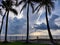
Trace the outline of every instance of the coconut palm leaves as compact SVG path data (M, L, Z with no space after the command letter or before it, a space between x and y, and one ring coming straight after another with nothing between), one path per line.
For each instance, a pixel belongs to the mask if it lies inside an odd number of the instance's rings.
M16 5L18 6L22 4L23 3L24 4L21 10L20 9L20 14L21 12L25 7L26 9L26 7L28 3L31 7L33 12L34 10L34 6L33 8L34 5L32 1L30 0L22 0ZM16 2L17 2L17 1L16 0Z
M42 1L38 2L38 6L36 7L35 12L37 10L38 11L43 7L47 7L48 13L51 14L51 10L54 9L54 2L51 0L40 0Z
M8 10L12 12L15 12L13 13L17 15L17 11L16 10L12 8L13 4L12 0L5 0L7 1L2 1L2 5L3 3L2 8L6 10L7 12Z

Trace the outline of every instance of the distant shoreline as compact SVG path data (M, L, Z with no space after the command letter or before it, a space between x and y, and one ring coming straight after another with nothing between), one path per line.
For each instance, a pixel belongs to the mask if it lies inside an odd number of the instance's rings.
M8 35L7 38L9 40L26 40L26 36L24 35ZM38 39L45 39L49 39L49 36L47 35L40 35L40 36L29 36L29 39L37 39L37 38L38 37ZM60 36L56 35L53 35L53 39L60 39ZM4 40L4 34L3 36L2 34L0 38L3 40Z

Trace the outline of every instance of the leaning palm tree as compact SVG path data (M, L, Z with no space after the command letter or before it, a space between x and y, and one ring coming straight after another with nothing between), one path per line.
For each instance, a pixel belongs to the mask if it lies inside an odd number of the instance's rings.
M6 11L3 16L2 12L3 14L2 9L1 7L0 11L0 15L2 16L2 20L0 30L0 35L2 30L3 25L3 21L6 14ZM0 7L4 6L1 4L0 4Z
M2 17L2 18L2 20L0 30L0 41L1 39L1 33L3 25L5 15L6 15L6 11L5 14L3 16L2 15L2 10L0 13Z
M3 14L2 9L2 8L0 10L0 15L2 16L2 20L0 30L0 41L1 39L1 33L3 25L5 14L6 16L6 11L3 16L2 12ZM2 7L2 6L0 3L0 7Z
M0 15L2 16L2 20L0 30L0 36L1 34L2 28L3 26L4 18L6 14L6 13L5 11L4 15Z
M0 41L1 39L1 27L0 29ZM0 8L0 15L2 15L2 12Z
M40 1L37 1L38 4L38 6L36 7L35 12L37 10L37 12L43 7L45 8L45 12L47 12L45 14L46 15L46 23L47 23L48 34L49 34L50 40L55 45L55 42L53 41L53 37L52 37L51 31L50 31L49 22L48 22L48 14L51 14L51 10L54 9L54 2L52 2L52 0L40 0ZM38 10L37 9L38 9Z
M2 12L0 8L0 14L2 17ZM1 33L1 27L0 29L0 35Z
M26 43L30 42L29 41L29 4L32 8L32 11L34 11L33 4L31 0L22 0L16 5L18 6L22 4L23 3L24 4L20 12L20 14L22 10L27 7L27 34ZM16 0L16 1L17 1L18 0Z
M7 35L8 25L8 21L9 11L10 11L17 15L18 14L16 10L12 8L13 4L12 0L4 0L6 1L3 0L2 3L2 8L5 9L6 14L7 12L6 17L6 25L5 34L5 38L4 42L7 42Z

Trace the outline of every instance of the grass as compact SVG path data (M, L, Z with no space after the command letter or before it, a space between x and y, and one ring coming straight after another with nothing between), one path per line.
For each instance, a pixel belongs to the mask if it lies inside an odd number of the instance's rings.
M48 45L50 44L45 44L33 43L27 43L29 44L22 42L11 42L7 43L0 43L0 45Z
M11 42L7 43L0 43L0 45L47 45L49 44L44 44L32 43L27 43L29 44L22 42Z

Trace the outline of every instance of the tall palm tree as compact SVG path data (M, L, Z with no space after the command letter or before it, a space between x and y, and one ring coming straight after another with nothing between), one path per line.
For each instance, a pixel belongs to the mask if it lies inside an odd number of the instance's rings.
M5 13L2 17L2 20L0 30L0 41L1 39L1 33L3 26L4 18L6 14L6 11Z
M6 14L7 12L6 19L6 24L5 35L5 41L3 42L7 42L7 35L8 25L8 21L9 11L10 11L17 15L18 14L16 10L12 8L13 4L12 0L4 0L6 1L2 1L2 8L5 9Z
M27 32L26 43L30 42L29 41L29 5L30 5L32 9L32 13L34 10L33 5L34 5L31 0L22 0L16 5L18 6L22 4L23 3L24 4L20 12L25 8L27 7Z
M0 30L0 35L2 30L4 18L6 14L6 11L5 13L2 17L2 20Z
M1 39L1 27L0 29L0 41ZM0 8L0 14L2 17L2 12Z
M0 9L0 15L2 16L2 20L0 30L0 41L1 39L1 33L3 25L4 18L6 14L6 11L3 16L2 11L2 9ZM1 3L0 6L1 7L2 7Z
M49 26L49 22L48 22L48 14L51 14L51 10L54 9L54 2L52 2L52 0L41 0L36 2L37 2L39 5L36 7L35 12L37 10L37 13L42 7L45 7L45 11L46 13L45 13L45 16L46 16L46 23L47 23L48 34L49 34L50 40L55 45L55 42L53 40L52 34L51 35L50 26ZM37 9L38 9L38 10Z

